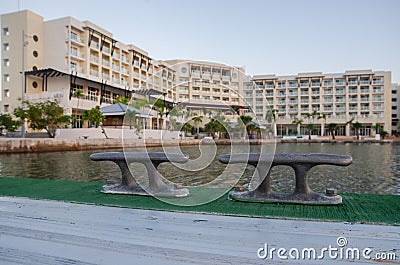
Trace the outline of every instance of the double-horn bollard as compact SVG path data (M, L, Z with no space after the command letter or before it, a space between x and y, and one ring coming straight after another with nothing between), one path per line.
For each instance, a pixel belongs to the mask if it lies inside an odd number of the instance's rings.
M90 159L94 161L112 161L118 165L122 174L121 183L112 185L104 185L102 191L104 193L143 195L149 195L173 197L184 197L189 195L188 189L184 188L179 188L173 185L169 185L163 182L160 174L157 170L157 167L162 163L167 162L184 163L188 161L188 156L177 154L168 154L161 152L153 152L149 153L143 152L106 152L102 153L98 153L90 155ZM149 179L149 186L145 189L138 184L130 171L128 165L129 164L134 162L141 163L146 167Z
M349 166L352 162L352 156L325 154L260 154L252 153L250 154L244 154L222 155L219 157L219 161L226 164L231 163L247 163L257 168L261 181L257 188L253 190L244 192L232 191L229 194L229 198L239 201L264 202L264 203L277 202L305 204L338 204L342 203L342 197L331 190L327 190L326 194L317 193L312 191L309 186L307 180L307 173L313 167L319 165ZM280 165L291 166L295 172L295 189L291 194L279 193L273 191L270 184L270 177L271 167Z

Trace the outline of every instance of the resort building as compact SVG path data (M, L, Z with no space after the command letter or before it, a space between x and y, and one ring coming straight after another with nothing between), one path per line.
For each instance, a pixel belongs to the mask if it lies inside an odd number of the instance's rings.
M270 108L276 110L276 121L277 135L307 135L306 125L310 123L314 124L315 130L314 135L329 135L327 124L332 123L337 125L336 135L355 135L348 122L352 119L362 124L360 135L369 136L375 134L374 125L379 124L386 131L390 133L392 129L392 99L391 72L366 70L356 71L352 70L336 74L324 74L320 72L312 73L300 73L296 75L289 76L261 75L253 76L252 81L244 83L244 97L255 113L258 120L265 123L266 114ZM294 123L302 120L302 122Z
M149 56L148 52L132 44L125 44L115 39L112 33L88 21L82 21L69 17L46 21L41 16L26 10L13 13L1 15L1 89L1 97L0 113L12 113L15 108L21 106L21 100L38 101L57 99L67 115L72 115L74 119L73 127L83 127L82 117L83 111L98 106L103 107L114 103L119 97L162 97L167 104L182 102L188 109L212 109L229 112L228 106L238 107L243 103L239 95L242 91L243 69L210 62L194 62L186 60L157 61ZM151 124L151 128L158 128L159 124L154 120Z
M79 21L71 17L67 17L48 21L44 21L42 17L29 11L22 11L14 13L6 14L1 16L1 42L2 104L0 112L5 113L12 113L15 108L21 106L21 99L33 101L48 99L52 100L57 99L64 109L64 113L75 117L74 127L81 127L83 110L114 103L116 99L123 96L130 98L135 91L157 91L165 94L166 99L171 101L176 100L176 94L173 90L174 85L175 73L173 69L150 58L147 52L131 44L125 44L114 39L112 33L88 21Z
M243 100L241 96L243 93L243 83L245 76L243 68L230 66L224 64L202 61L178 60L170 60L166 61L176 72L176 99L187 108L196 111L207 109L210 110L218 110L228 116L234 112L231 110L237 111L243 108Z

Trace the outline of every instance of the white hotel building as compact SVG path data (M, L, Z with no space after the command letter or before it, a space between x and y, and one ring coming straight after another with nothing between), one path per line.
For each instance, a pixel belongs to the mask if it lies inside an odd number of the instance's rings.
M345 123L354 118L354 122L358 122L362 124L360 135L374 135L373 126L378 123L382 126L384 130L390 133L392 124L391 117L392 110L391 101L391 72L365 70L363 71L348 71L344 73L324 74L320 72L312 73L300 73L296 75L288 76L263 75L253 76L252 81L244 84L244 97L253 109L258 119L264 123L268 108L277 109L276 117L277 131L278 136L286 135L307 134L306 125L310 122L314 124L319 135L328 135L326 128L328 123L334 123L338 125L337 135L353 135L354 131ZM327 120L315 118L311 121L306 115L315 111L319 114L324 113ZM294 119L301 119L305 122L301 125L293 124Z

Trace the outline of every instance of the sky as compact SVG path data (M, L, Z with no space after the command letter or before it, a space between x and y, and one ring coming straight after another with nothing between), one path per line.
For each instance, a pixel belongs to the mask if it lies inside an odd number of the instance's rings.
M362 70L366 69L392 71L392 82L400 83L400 0L272 0L200 0L116 0L110 1L96 0L0 0L0 14L27 9L39 14L47 20L68 16L81 20L89 20L114 34L113 38L127 44L131 43L147 51L153 59L186 59L218 62L230 65L244 67L246 74L252 75L263 74L290 75L305 72L339 73L348 70Z

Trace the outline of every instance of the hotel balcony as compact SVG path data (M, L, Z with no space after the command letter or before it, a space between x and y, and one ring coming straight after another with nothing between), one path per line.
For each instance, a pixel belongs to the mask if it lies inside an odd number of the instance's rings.
M71 57L73 57L79 60L79 61L83 61L85 60L84 58L84 54L74 49L70 49L70 53Z
M363 85L370 85L370 81L368 80L360 80L360 84Z
M70 37L71 42L80 46L85 46L84 41L81 37L75 34L72 34L71 32Z
M110 75L105 73L103 73L102 76L103 79L109 80L110 79Z
M99 57L92 55L90 55L90 60L93 62L99 63Z
M112 64L112 68L113 70L118 72L119 70L120 72L120 67L114 64Z
M383 85L384 83L384 81L379 79L380 80L373 80L373 84L376 85Z
M200 78L200 71L193 71L192 69L191 73L191 77L198 78Z
M106 60L103 59L102 61L102 65L108 67L110 66L110 61Z
M92 76L99 77L99 72L96 70L90 69L90 75Z
M114 55L113 53L112 58L116 60L120 60L121 57L119 53L114 52Z
M71 70L74 71L78 72L79 73L83 73L83 68L75 65L73 65L75 66L71 65Z
M124 68L121 68L121 73L124 75L128 76L129 74L128 70Z
M112 82L118 84L120 83L120 80L118 78L112 77Z
M109 54L110 52L110 48L109 48L105 46L103 46L102 51L105 53Z

